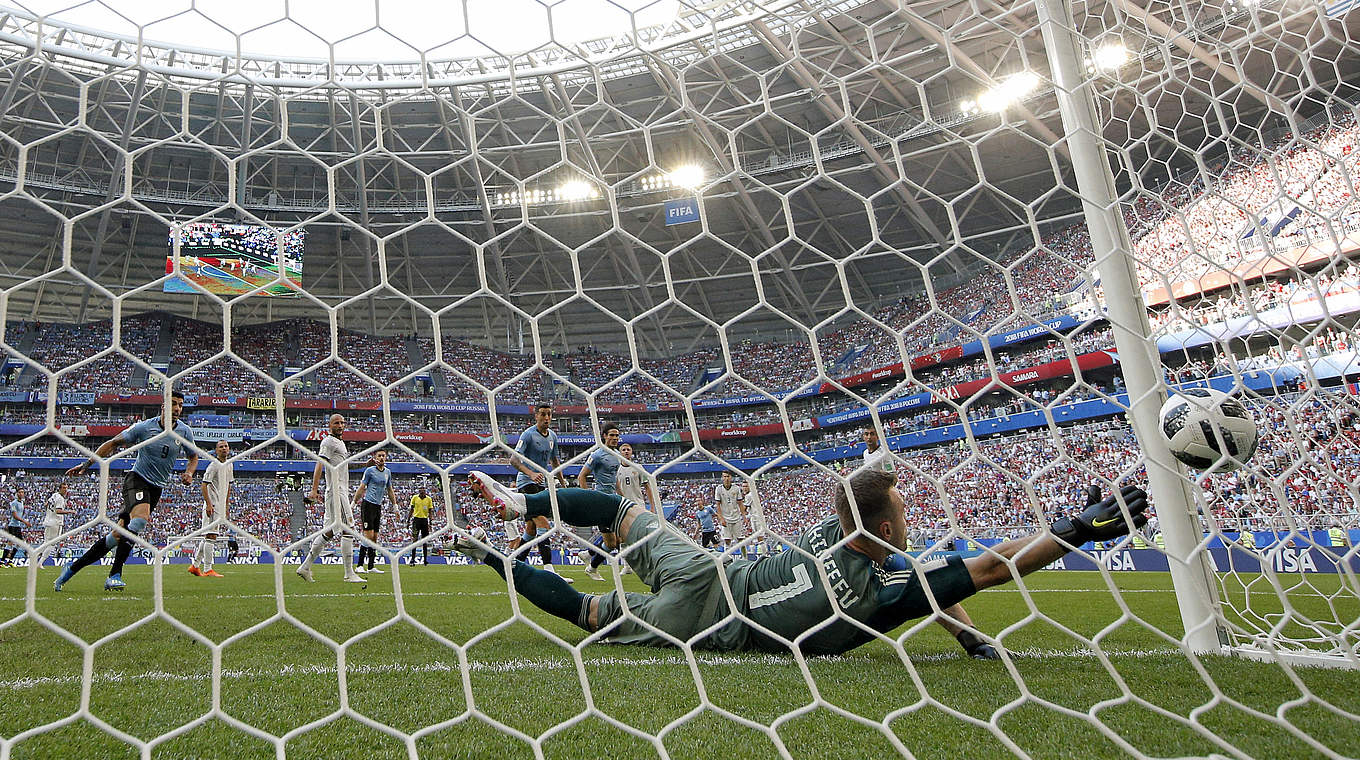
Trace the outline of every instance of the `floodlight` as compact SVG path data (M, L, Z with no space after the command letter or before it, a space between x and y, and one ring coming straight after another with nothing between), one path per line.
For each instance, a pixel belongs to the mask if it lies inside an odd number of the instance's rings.
M693 190L703 184L706 174L701 166L689 164L679 167L669 173L669 179L674 185Z

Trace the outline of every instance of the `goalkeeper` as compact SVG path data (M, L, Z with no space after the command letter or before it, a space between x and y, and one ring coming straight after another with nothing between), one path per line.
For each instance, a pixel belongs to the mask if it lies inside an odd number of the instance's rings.
M981 590L1039 570L1087 541L1116 538L1146 524L1146 493L1132 485L1052 524L1051 529L999 544L986 553L965 559L956 555L917 564L904 562L901 551L908 543L904 504L892 473L865 470L849 479L854 502L840 489L835 496L836 515L807 530L793 542L797 550L756 561L737 559L720 567L715 558L665 526L645 507L614 495L580 489L559 489L556 493L560 518L568 524L597 526L624 538L627 559L653 593L611 592L601 595L579 594L557 576L489 552L480 527L453 542L456 549L514 579L514 589L538 607L591 633L608 628L609 642L670 647L727 620L694 646L710 649L780 651L797 639L803 654L836 654L851 650L909 621L945 610ZM525 496L511 490L480 471L472 473L472 488L499 510L503 519L551 514L548 492ZM724 572L738 618L718 576ZM856 511L863 530L856 532Z

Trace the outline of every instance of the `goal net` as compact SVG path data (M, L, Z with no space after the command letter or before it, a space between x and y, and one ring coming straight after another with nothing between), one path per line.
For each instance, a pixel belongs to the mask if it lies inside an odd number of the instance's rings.
M271 5L23 2L0 4L0 340L6 353L0 401L0 547L0 758L67 755L164 757L525 756L895 755L1344 757L1360 754L1353 680L1360 639L1360 263L1360 54L1354 1L935 3L464 0L438 9L379 0ZM1231 450L1203 470L1176 461L1157 412L1169 395L1204 387L1239 398L1260 429L1254 456ZM1007 548L1129 485L1147 489L1149 523L1127 536L1084 543L1031 575ZM575 486L633 496L656 515L657 532L624 543L568 523L583 512ZM467 483L474 469L507 486L546 486L549 524L505 522ZM880 534L850 480L874 469L894 473L905 521ZM920 615L886 626L855 611L909 580L923 589ZM999 564L1008 581L957 601L935 571ZM792 636L769 610L804 593L826 597L827 613ZM871 570L857 587L838 563L853 555ZM183 394L182 426L165 435L153 420L178 411ZM553 607L580 598L582 626ZM829 542L837 496L850 504Z

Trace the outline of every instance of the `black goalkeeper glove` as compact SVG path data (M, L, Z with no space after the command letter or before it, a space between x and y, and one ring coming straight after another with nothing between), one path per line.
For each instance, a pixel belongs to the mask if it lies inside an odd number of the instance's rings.
M1131 528L1121 510L1119 501L1112 495L1094 503L1089 503L1080 513L1061 518L1053 523L1050 529L1055 536L1071 546L1077 547L1089 541L1098 541L1122 537L1146 524L1148 519L1144 512L1148 506L1145 491L1135 486L1124 486L1120 495L1127 506L1132 522Z
M958 642L972 659L987 660L1000 660L1001 656L997 649L977 634L966 629L959 632L956 636Z
M1099 503L1102 499L1102 492L1100 486L1096 484L1093 484L1088 487L1086 501L1084 506L1089 507Z

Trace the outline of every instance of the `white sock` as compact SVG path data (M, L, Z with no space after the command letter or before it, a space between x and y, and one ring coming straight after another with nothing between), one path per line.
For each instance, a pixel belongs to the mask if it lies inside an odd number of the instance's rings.
M215 544L215 540L211 539L205 539L201 544L200 551L202 555L202 568L207 571L211 571L213 566Z
M348 577L354 574L354 558L353 539L350 535L341 536L340 547L340 552L342 557L345 577Z
M324 533L314 539L310 547L309 552L303 564L309 566L313 564L323 549L327 539Z

